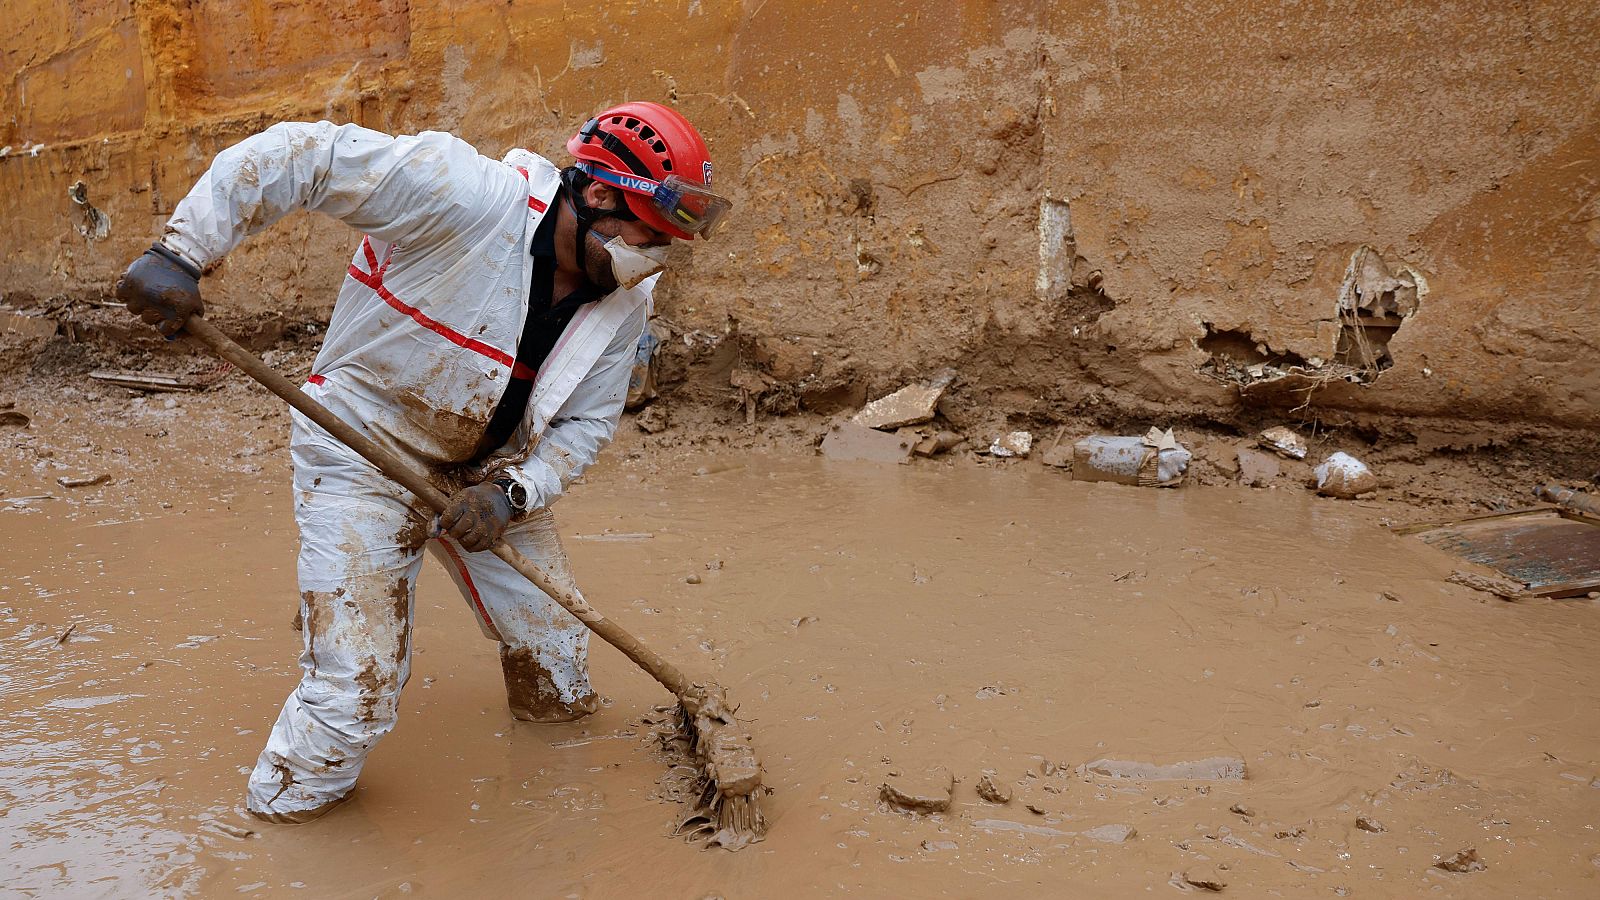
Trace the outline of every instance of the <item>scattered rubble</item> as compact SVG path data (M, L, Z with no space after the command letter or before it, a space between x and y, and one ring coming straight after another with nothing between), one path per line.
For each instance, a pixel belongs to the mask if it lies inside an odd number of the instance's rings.
M1447 581L1500 597L1507 600L1521 600L1530 597L1525 584L1505 578L1487 576L1456 570L1447 577Z
M1084 764L1079 770L1079 774L1090 774L1122 779L1146 781L1181 780L1242 780L1246 778L1246 764L1240 757L1218 757L1164 765L1142 762L1107 759L1100 759Z
M985 772L976 784L976 791L981 798L992 803L1001 804L1009 803L1013 798L1013 792L1010 786L1000 783L993 772Z
M955 370L944 369L925 383L908 385L890 394L866 404L850 421L856 424L875 429L888 430L929 421L934 417L939 400L956 378Z
M996 438L989 448L989 453L997 457L1008 458L1012 457L1023 458L1028 457L1031 451L1033 440L1031 433L1024 431L1014 431L1002 435Z
M1343 452L1335 452L1314 469L1318 494L1343 499L1353 499L1361 494L1375 491L1378 487L1377 478L1364 463Z
M903 464L908 463L912 450L910 440L851 422L842 422L834 425L826 435L821 446L822 453L829 459L841 461L862 460L866 461Z
M935 767L921 773L893 773L881 784L880 797L882 801L902 810L915 813L943 812L950 808L955 777L944 767Z
M959 433L947 430L941 430L933 435L922 439L913 446L913 452L919 457L932 457L949 451L961 443L963 439Z
M1181 483L1191 458L1190 452L1176 441L1171 430L1152 429L1141 437L1093 435L1073 444L1073 479L1084 481L1101 481L1140 486L1171 487Z
M1286 458L1304 461L1308 452L1305 440L1290 428L1283 426L1277 426L1261 431L1257 439L1260 446L1273 451Z
M1467 873L1485 870L1488 866L1480 860L1474 848L1466 848L1438 861L1433 864L1433 868L1454 873Z
M663 405L657 403L651 405L640 411L635 419L635 423L640 430L648 434L656 434L664 431L671 427L669 414Z
M1264 487L1281 474L1281 468L1276 457L1270 454L1247 448L1242 448L1237 451L1238 479L1240 484L1249 487Z
M1193 887L1212 892L1221 892L1227 886L1227 882L1222 875L1219 868L1208 866L1199 868L1187 870L1181 876L1182 882Z

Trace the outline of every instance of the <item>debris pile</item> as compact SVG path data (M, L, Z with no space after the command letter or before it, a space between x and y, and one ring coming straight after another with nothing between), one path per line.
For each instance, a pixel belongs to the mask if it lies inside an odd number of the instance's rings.
M1102 481L1139 486L1174 487L1182 482L1191 458L1190 452L1176 441L1171 429L1151 428L1145 435L1136 437L1096 435L1077 441L1073 448L1073 478L1082 481Z

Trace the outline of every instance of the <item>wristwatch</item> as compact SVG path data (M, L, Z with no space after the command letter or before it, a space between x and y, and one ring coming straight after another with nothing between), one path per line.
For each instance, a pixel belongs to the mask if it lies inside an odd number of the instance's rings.
M496 478L492 483L501 488L514 511L519 513L527 511L529 503L529 495L527 489L520 483L508 477Z

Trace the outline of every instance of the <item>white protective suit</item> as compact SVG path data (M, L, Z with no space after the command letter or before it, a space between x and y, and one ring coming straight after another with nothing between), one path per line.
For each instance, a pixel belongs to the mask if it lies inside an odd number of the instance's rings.
M437 476L444 491L505 474L528 488L532 511L513 522L504 539L570 585L570 573L548 508L612 437L620 416L655 277L580 308L539 371L521 427L488 461L463 471L508 384L532 279L529 243L559 188L559 171L543 158L519 149L497 163L448 133L393 137L355 125L281 123L222 152L170 218L162 243L202 268L211 267L245 238L300 207L333 216L366 233L349 267L305 392L378 443ZM301 682L288 698L249 780L249 809L280 821L303 821L350 793L368 752L394 726L399 693L408 676L415 583L423 544L434 546L488 637L499 641L510 706L519 719L561 722L593 711L597 702L587 676L587 630L492 553L468 553L448 538L428 539L431 516L417 510L415 498L310 421L295 413L291 449L301 547L298 568L304 626Z

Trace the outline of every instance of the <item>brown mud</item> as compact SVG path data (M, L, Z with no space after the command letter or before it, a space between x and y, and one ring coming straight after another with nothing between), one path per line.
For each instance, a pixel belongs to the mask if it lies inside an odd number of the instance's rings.
M443 896L537 890L544 896L1123 896L1218 882L1237 895L1592 897L1600 888L1600 838L1594 832L1600 738L1594 601L1505 602L1446 580L1461 562L1381 525L1480 502L1512 460L1461 455L1414 463L1441 497L1417 501L1392 484L1362 502L1318 498L1298 483L1262 490L1202 483L1165 491L1081 483L1032 461L995 465L962 454L902 467L828 463L805 451L816 432L796 422L644 436L625 424L619 446L556 508L578 581L595 605L687 670L712 676L738 699L765 768L767 839L732 855L676 840L683 791L647 718L671 697L609 647L593 643L592 678L609 702L580 723L535 726L511 719L495 642L484 639L436 562L426 562L417 589L413 663L396 730L374 752L350 803L294 829L256 822L241 812L245 778L284 697L296 684L302 637L284 623L298 601L286 419L270 400L232 381L204 395L134 397L72 378L46 388L13 377L9 394L34 424L0 431L0 729L0 843L9 849L0 891L15 895ZM879 802L886 779L942 766L956 778L949 810L918 816ZM1089 765L1112 759L1162 774L1217 757L1243 760L1246 778L1157 780L1102 775ZM976 789L986 772L1015 799L995 804ZM1516 477L1572 477L1530 457ZM55 478L105 473L110 483L64 489ZM1195 445L1225 438L1178 432Z

